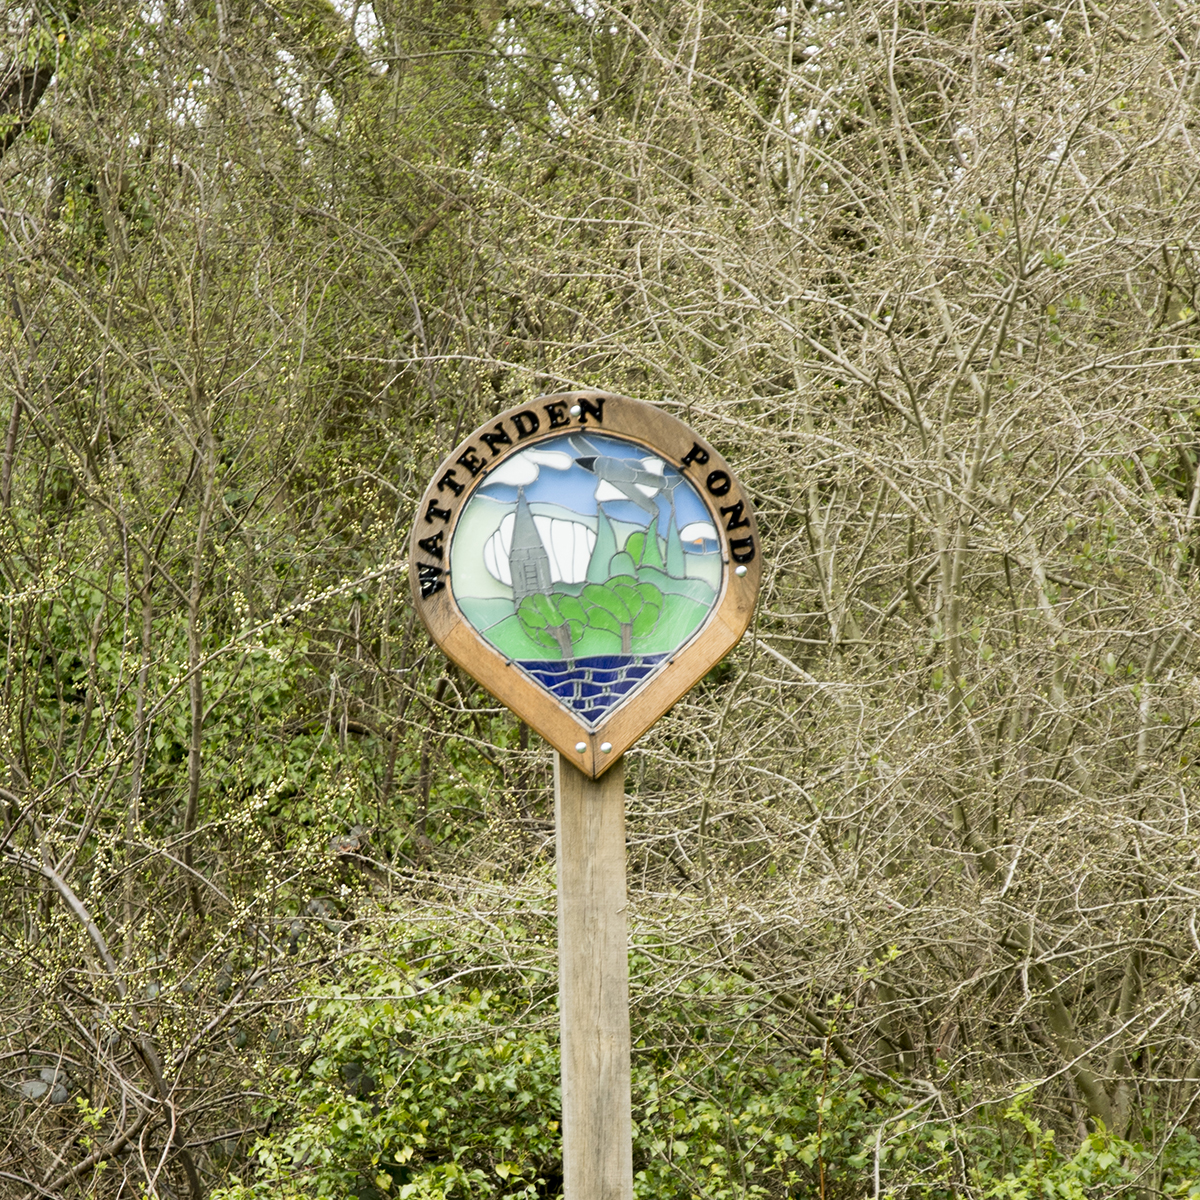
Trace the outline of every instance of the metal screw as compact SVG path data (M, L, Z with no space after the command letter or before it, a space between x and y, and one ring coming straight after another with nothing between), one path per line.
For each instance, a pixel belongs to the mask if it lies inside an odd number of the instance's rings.
M739 565L735 570L735 574L739 577L744 577L747 573L747 567L744 565Z
M587 748L587 743L582 741L575 744L575 748L578 753L584 753Z
M600 748L601 752L606 754L612 751L612 744L608 742L604 742L600 744Z

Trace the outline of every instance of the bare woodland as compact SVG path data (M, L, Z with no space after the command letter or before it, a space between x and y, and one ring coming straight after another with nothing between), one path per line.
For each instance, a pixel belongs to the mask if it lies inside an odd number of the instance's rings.
M761 609L743 644L626 756L638 1195L693 1197L1200 1196L1200 815L1196 604L1200 547L1200 8L1151 0L1071 0L1070 4L573 0L94 2L12 2L0 64L0 654L0 1196L24 1197L554 1196L555 1071L490 1092L476 1053L537 1073L556 1051L550 755L537 739L433 650L409 608L404 544L417 496L456 434L537 393L595 385L661 404L716 444L754 492L766 563ZM415 1115L443 1071L449 1099Z

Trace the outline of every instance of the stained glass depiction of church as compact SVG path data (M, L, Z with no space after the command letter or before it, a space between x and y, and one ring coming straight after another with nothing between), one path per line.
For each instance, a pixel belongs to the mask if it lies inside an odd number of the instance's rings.
M517 503L508 557L510 578L514 602L517 606L529 596L550 593L552 586L550 559L537 528L523 488L518 486Z
M449 554L454 597L463 615L484 639L592 728L643 683L701 628L720 595L723 565L713 520L689 480L643 447L610 434L571 434L544 441L499 463L470 497L455 527Z

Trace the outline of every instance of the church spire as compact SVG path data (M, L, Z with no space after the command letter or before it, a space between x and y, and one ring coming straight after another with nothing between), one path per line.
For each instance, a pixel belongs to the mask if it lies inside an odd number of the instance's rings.
M519 487L516 513L509 558L514 605L519 606L523 599L530 595L550 593L552 583L549 557L536 527L523 487Z

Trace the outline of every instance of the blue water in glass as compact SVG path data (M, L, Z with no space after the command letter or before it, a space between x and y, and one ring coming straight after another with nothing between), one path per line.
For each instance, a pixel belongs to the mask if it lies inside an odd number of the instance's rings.
M667 659L668 655L663 653L639 655L607 655L578 658L569 663L562 661L518 661L517 665L590 726L594 726Z

